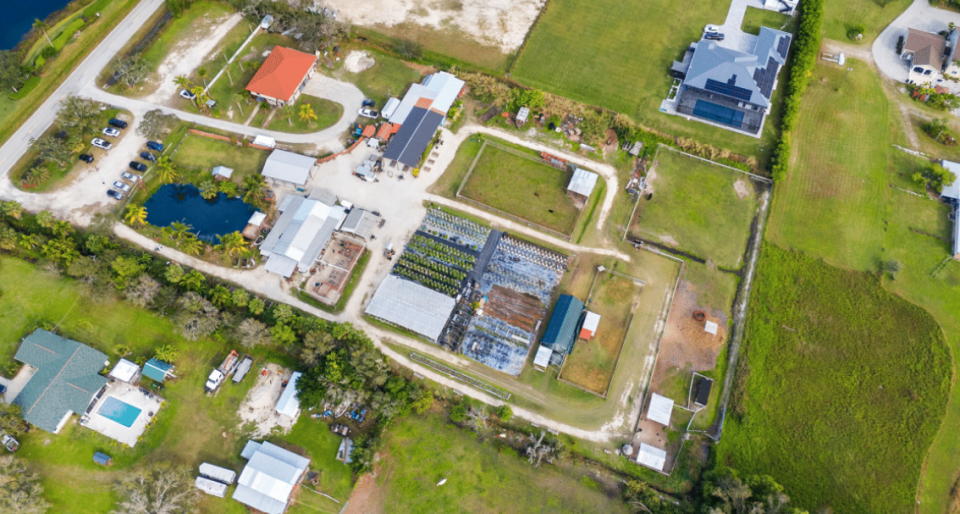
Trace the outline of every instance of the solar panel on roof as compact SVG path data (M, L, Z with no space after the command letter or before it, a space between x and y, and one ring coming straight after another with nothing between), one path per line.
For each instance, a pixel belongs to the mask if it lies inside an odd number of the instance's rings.
M399 131L395 134L384 152L384 159L399 160L411 138L414 136L421 121L427 112L424 108L414 108L407 116Z
M702 100L697 100L694 107L693 114L699 117L727 125L737 128L741 127L744 114L743 112Z
M734 85L721 82L711 79L707 79L706 82L705 89L741 100L745 101L749 101L752 95L751 91Z
M779 69L779 65L773 57L769 57L766 68L758 68L754 74L754 79L757 84L757 86L763 96L769 99L771 95L774 83Z
M788 36L781 36L778 43L777 50L781 57L785 59L788 51L791 38Z

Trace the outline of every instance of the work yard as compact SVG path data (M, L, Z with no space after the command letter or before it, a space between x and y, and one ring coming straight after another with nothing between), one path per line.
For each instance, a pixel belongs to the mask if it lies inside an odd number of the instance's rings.
M469 144L481 144L477 158L468 165L466 179L458 195L493 209L515 216L532 224L569 238L576 239L589 223L589 219L581 220L581 207L566 190L572 176L570 171L545 164L537 153L520 147L505 145L491 138L486 138L483 143L472 141L465 142L457 152L470 152ZM587 207L602 195L601 178L586 203ZM459 171L452 168L454 175Z
M917 479L928 447L936 434L951 385L950 355L935 319L920 308L884 290L875 275L836 269L814 258L768 245L763 251L755 280L736 387L717 459L745 473L771 474L783 485L797 507L812 510L828 507L837 513L913 512L916 506Z
M480 442L475 434L453 426L440 413L415 417L409 416L393 424L385 438L385 460L381 462L378 484L384 491L383 512L414 514L430 514L442 512L499 513L626 513L625 505L615 496L608 495L594 482L591 487L584 487L585 474L582 470L545 464L538 469L517 456L517 452L509 447L498 450L502 443ZM438 483L445 478L447 483L438 487Z
M606 396L608 386L616 368L623 345L628 338L631 342L637 335L631 322L635 313L643 286L635 280L619 273L604 271L597 274L590 297L585 303L587 310L601 315L600 323L595 336L591 340L578 339L571 354L564 364L559 378L602 396Z
M757 194L758 184L748 175L661 147L647 177L647 186L638 202L629 237L641 239L687 253L725 268L735 269L740 267L754 217L758 207Z

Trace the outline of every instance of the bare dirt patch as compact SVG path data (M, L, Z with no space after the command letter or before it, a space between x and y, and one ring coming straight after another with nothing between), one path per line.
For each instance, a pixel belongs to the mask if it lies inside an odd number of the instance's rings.
M275 408L283 389L283 383L290 378L291 372L275 364L267 364L266 369L259 372L255 386L248 393L237 412L242 421L239 428L243 429L250 424L254 425L251 437L256 438L264 437L270 434L275 428L280 427L284 432L289 431L296 422L295 418L278 414Z
M348 504L342 514L383 514L383 499L384 491L377 485L375 476L368 473L359 478L350 496Z
M746 197L750 194L750 190L748 184L744 180L740 179L734 183L734 187L737 195L740 199L744 199Z
M689 366L694 371L706 371L714 368L726 335L727 316L720 311L716 311L698 304L698 292L692 284L683 279L674 299L674 303L663 334L658 362L654 377L654 384L661 378L665 371L674 368L684 369ZM697 311L703 311L706 315L706 321L713 321L719 325L718 331L715 337L704 330L704 323L694 319L693 314Z
M357 73L364 71L370 68L375 64L375 60L365 51L356 51L356 50L349 53L344 60L344 67L348 72Z
M370 0L363 2L352 0L329 0L325 3L331 8L340 11L340 15L348 22L363 26L374 26L379 25L390 27L404 23L411 23L440 30L453 29L483 44L499 47L506 54L519 48L546 0L451 0L438 2L434 0Z

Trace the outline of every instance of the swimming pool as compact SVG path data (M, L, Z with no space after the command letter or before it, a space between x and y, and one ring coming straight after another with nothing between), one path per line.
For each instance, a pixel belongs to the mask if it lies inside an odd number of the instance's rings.
M106 399L98 410L98 414L126 427L131 427L142 411L142 410L119 400L111 396Z
M244 229L255 208L237 198L231 198L220 192L215 199L208 200L203 199L198 188L188 184L167 184L160 187L144 205L147 210L147 222L158 227L168 226L175 222L183 222L191 227L190 231L197 234L199 238L212 243L218 243L218 235L224 235Z

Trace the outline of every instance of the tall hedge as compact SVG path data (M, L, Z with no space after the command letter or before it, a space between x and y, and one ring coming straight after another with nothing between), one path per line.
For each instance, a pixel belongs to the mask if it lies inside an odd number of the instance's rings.
M798 120L801 98L807 86L819 52L822 30L824 0L806 0L800 4L800 18L799 27L793 45L792 61L784 100L780 140L775 150L773 158L772 174L775 181L780 181L786 177L791 151L791 134Z

